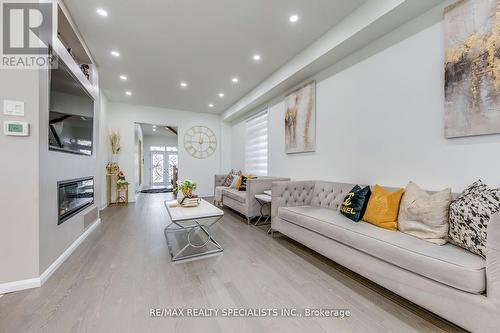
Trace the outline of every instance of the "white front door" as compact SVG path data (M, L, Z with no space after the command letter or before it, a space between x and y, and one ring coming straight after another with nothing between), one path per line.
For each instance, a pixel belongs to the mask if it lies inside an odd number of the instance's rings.
M168 182L168 177L166 165L166 156L165 152L157 151L153 151L151 154L151 186L166 186Z
M167 152L168 170L168 180L169 184L172 184L173 180L174 167L177 167L178 165L178 155L175 151L175 153L171 152Z

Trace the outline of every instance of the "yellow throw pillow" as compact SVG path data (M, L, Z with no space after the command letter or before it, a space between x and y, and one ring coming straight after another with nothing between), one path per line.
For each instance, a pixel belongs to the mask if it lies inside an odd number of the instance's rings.
M400 202L405 189L400 189L394 192L389 192L379 185L375 185L372 194L369 199L366 211L363 217L363 221L373 224L379 227L391 230L397 230L397 222Z
M246 178L245 181L244 189L242 190L246 190L246 180L249 179L253 179L253 176L250 174L246 174L242 173L239 177L237 182L236 183L235 187L237 190L241 190L242 186L243 179Z
M238 189L239 189L239 188L241 185L242 180L243 176L243 174L241 174L238 178L237 183L236 181L235 188Z

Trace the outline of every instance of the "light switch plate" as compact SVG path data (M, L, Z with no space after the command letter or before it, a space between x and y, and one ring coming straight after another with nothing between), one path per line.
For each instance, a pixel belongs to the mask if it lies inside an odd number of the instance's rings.
M7 100L4 100L4 113L5 115L18 116L23 116L25 115L24 108L24 102Z

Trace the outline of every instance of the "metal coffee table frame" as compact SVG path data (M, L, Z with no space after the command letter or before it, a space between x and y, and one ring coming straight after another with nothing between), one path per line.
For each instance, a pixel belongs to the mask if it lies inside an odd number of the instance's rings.
M211 227L222 219L223 215L215 215L213 216L209 216L198 218L189 218L173 221L165 227L164 232L172 262L173 262L211 255L218 253L223 252L223 248L213 237L210 230ZM180 232L187 232L187 239L188 243L176 254L173 253L172 247L169 243L167 234L172 233L177 233ZM191 241L191 236L196 230L200 230L204 232L208 239L204 243L196 244ZM210 243L216 247L216 249L212 250L189 255L182 255L187 249L192 248L198 249L206 246ZM201 223L199 221L216 218L213 222L207 225ZM182 222L193 222L190 224L186 225ZM167 209L167 200L163 203Z

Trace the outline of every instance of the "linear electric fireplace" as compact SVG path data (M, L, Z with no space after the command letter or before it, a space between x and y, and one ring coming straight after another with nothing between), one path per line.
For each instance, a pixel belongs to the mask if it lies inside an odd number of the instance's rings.
M61 181L57 183L58 187L58 225L61 224L73 216L94 203L94 177L87 177L85 178Z

